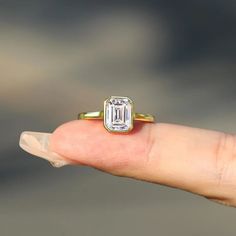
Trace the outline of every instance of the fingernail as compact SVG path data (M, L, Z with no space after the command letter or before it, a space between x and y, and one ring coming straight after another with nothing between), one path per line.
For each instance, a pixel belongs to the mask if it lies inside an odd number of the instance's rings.
M49 145L51 133L32 132L26 131L21 134L19 144L22 149L29 153L42 158L48 161L55 167L61 167L72 163L69 160L62 156L56 153L49 150Z

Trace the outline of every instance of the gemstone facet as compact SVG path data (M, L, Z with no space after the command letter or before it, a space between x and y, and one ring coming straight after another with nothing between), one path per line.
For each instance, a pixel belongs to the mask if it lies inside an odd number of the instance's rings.
M127 97L113 96L109 97L104 103L104 125L107 130L113 132L127 132L133 129L133 103L131 99Z

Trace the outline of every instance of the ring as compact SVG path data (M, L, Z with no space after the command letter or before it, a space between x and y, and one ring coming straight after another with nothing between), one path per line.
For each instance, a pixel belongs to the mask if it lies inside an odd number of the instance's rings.
M129 132L133 129L134 125L134 120L146 122L154 122L155 120L154 116L150 114L135 113L134 111L134 107L133 102L130 98L126 97L116 96L112 96L110 97L104 101L104 110L102 111L88 112L83 112L78 114L78 119L88 119L86 120L95 119L103 119L103 123L105 128L110 132L118 132L122 133Z

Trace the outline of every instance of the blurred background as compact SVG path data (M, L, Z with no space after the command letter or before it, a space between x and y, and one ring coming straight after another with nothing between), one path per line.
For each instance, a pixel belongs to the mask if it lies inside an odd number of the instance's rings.
M168 122L236 133L235 119L236 91L236 43L236 2L232 0L219 1L215 0L143 1L117 1L25 0L0 0L0 147L0 235L6 236L17 235L48 235L52 236L67 235L105 235L120 236L159 235L164 236L235 235L236 231L235 223L236 213L235 209L222 206L185 192L161 186L108 175L86 167L66 167L59 169L52 168L49 163L26 153L19 148L18 143L20 133L25 130L51 132L62 123L76 118L78 112L102 109L103 100L110 95L119 95L130 96L135 102L137 111L154 113L160 122Z

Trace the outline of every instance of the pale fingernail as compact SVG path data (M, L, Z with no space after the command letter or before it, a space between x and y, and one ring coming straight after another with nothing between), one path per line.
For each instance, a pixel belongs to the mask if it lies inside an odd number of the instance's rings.
M56 153L49 150L49 145L51 133L32 132L26 131L21 134L19 144L22 149L29 153L42 158L48 161L55 167L61 167L65 165L71 164L73 163L64 157Z

